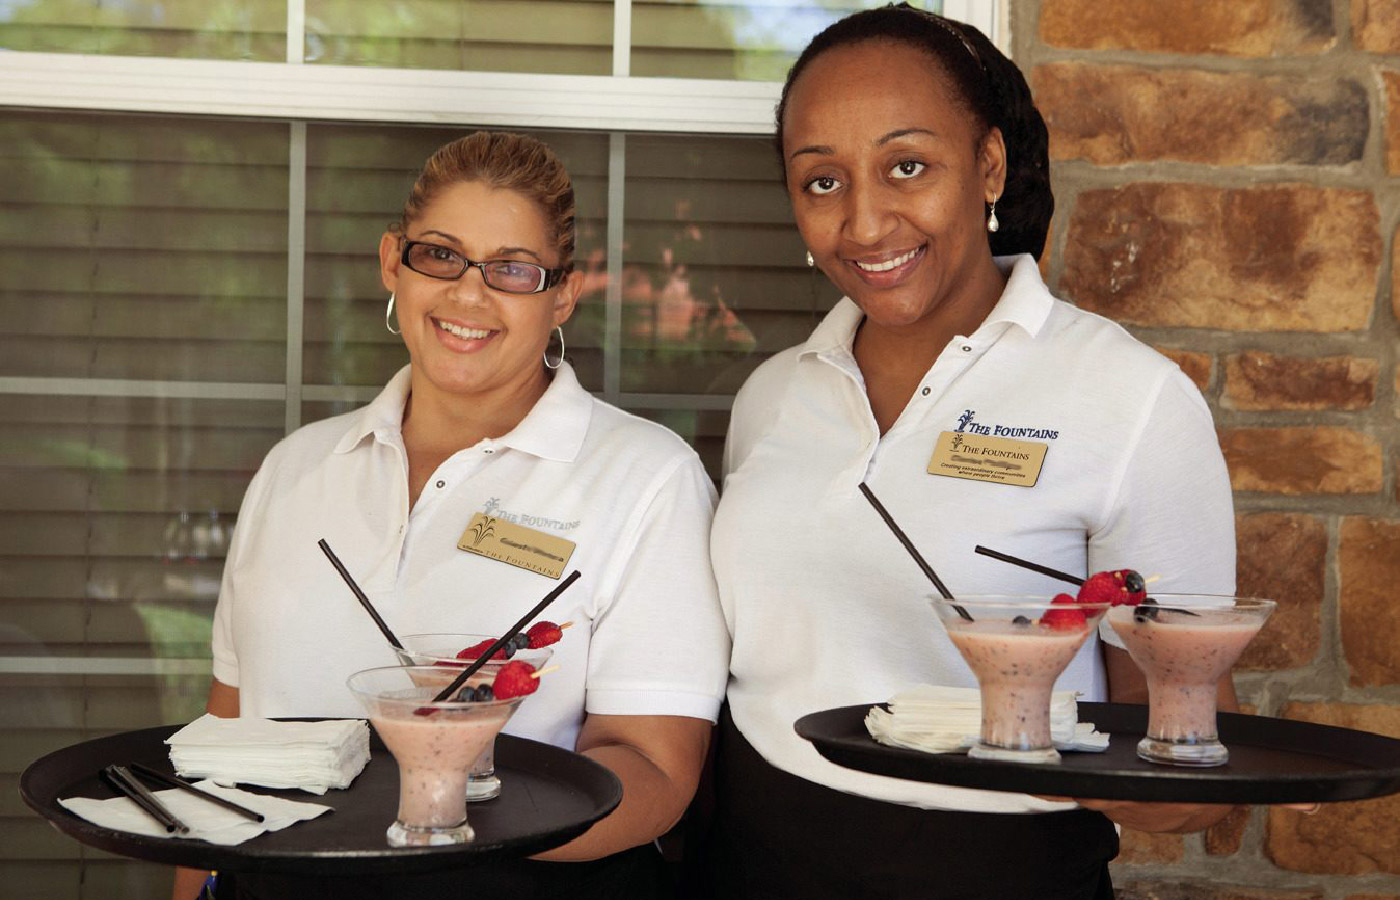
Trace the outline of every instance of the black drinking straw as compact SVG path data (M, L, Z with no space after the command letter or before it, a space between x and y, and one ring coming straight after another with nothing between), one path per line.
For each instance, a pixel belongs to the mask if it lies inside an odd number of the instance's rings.
M487 649L473 662L466 666L449 685L433 698L433 702L441 702L449 699L467 680L487 663L495 653L503 647L542 611L567 589L582 574L575 570L559 584Z
M265 822L265 816L251 809L200 788L177 776L166 774L134 762L129 767L134 774L152 781L158 782L166 786L184 790L205 800L234 812L252 821L260 823Z
M331 549L325 539L320 539L317 544L331 563L336 569L362 606L368 613L391 645L397 649L403 650L403 645L374 608L370 601L351 576L343 564Z
M167 833L188 834L191 829L170 811L160 800L153 795L124 767L116 765L109 765L100 772L113 787L130 799L140 808L164 827Z
M908 552L925 575L945 599L954 599L952 594L929 564L924 559L908 537L865 483L861 482L858 486L862 493L892 532ZM971 622L974 618L962 607L954 604L953 607L961 617Z
M981 545L976 545L975 553L986 556L1046 575L1053 578L1075 585L1082 585L1085 579L1045 566L990 549Z

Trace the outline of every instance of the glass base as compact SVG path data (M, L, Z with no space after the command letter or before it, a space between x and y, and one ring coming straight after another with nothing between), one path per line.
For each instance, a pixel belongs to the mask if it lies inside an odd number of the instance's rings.
M1062 755L1053 747L1034 749L1018 749L999 747L984 743L978 743L969 748L968 755L973 758L1012 762L1042 764L1059 762Z
M1195 767L1211 767L1225 764L1229 757L1228 749L1217 740L1206 740L1191 742L1174 742L1145 736L1137 745L1137 755L1144 760L1158 764Z
M444 846L474 842L474 831L464 819L459 825L442 827L408 825L396 820L385 833L390 847Z
M493 772L485 774L472 774L468 777L466 797L468 802L479 802L494 799L501 794L501 781Z

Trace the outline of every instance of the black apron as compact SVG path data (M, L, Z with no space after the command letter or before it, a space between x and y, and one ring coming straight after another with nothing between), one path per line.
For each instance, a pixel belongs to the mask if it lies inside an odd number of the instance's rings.
M649 844L590 862L546 862L523 859L484 863L474 866L406 876L293 876L246 873L221 874L214 895L217 900L442 900L473 898L497 900L669 900L677 894L657 848Z
M715 810L706 832L698 877L701 896L721 900L896 898L942 900L1113 900L1108 863L1118 852L1117 833L1106 816L1087 810L1025 815L928 810L877 801L836 791L773 767L745 740L724 708L721 718L714 774Z

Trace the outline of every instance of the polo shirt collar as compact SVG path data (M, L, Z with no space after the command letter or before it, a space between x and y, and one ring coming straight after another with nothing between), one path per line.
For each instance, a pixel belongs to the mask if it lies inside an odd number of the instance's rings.
M547 459L566 462L573 461L581 450L592 416L593 398L581 387L571 366L566 361L555 372L546 392L517 426L494 443ZM411 366L405 366L391 378L379 395L368 405L349 415L349 426L333 452L342 454L351 451L367 437L400 433L403 415L411 384Z
M553 373L553 377L546 391L522 421L507 434L498 439L496 443L552 461L571 462L576 459L582 448L592 416L594 400L580 385L570 364L563 362Z
M1042 281L1036 260L1029 253L995 258L993 261L1008 278L1003 294L977 331L982 332L992 326L1007 324L1019 326L1032 337L1037 336L1053 308L1054 299ZM860 308L849 298L843 297L816 327L799 352L800 356L851 352L855 333L863 317Z
M1037 336L1048 318L1055 302L1042 280L1037 262L1029 253L995 258L994 262L1008 278L1003 294L977 331L1004 323L1018 326L1033 338Z
M349 427L334 449L334 453L343 454L353 450L367 437L387 432L398 433L401 429L404 408L406 404L411 384L411 367L406 365L393 376L380 393L371 403L349 415Z

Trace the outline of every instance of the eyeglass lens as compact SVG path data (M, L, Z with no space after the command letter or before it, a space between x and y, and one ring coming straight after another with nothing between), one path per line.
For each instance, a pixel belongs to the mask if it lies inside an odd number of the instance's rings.
M409 267L422 274L437 278L454 279L462 276L470 265L480 268L487 285L500 290L517 293L531 293L540 290L544 282L547 270L540 266L526 262L506 260L470 263L462 256L449 248L429 243L413 242L408 245L407 260Z

